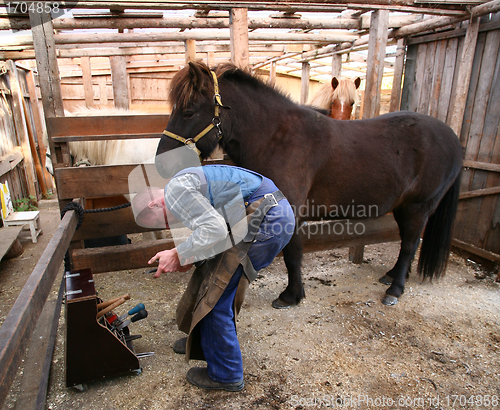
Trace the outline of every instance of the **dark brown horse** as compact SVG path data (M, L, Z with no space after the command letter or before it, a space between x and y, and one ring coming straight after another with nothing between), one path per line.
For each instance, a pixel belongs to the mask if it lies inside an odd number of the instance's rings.
M174 106L167 128L170 135L164 135L160 141L157 155L178 147L184 142L199 149L201 157L206 159L219 143L237 165L260 173L272 179L296 209L309 205L315 217L320 210L325 218L334 217L332 209L352 210L347 217L374 216L373 209L380 216L392 211L400 230L401 247L397 263L380 281L390 284L382 301L387 305L395 304L403 292L406 279L422 233L425 227L418 268L419 273L428 278L439 277L446 267L451 239L451 231L457 206L462 162L462 149L457 137L449 127L435 118L411 112L397 112L366 120L342 121L332 119L310 108L298 105L279 92L247 73L231 65L217 66L214 74L203 63L191 63L176 74L172 81L170 97ZM272 304L277 308L299 303L305 295L301 275L302 248L299 235L295 234L283 252L289 276L288 286ZM165 175L169 165L157 158L156 166L160 174ZM204 131L210 123L216 126ZM301 212L301 219L309 218Z

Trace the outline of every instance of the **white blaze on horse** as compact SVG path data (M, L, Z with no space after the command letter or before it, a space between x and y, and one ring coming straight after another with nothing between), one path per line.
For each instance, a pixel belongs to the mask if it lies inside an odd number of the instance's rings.
M359 99L357 91L362 80L358 76L354 81L347 79L341 79L340 81L335 77L333 77L330 83L326 83L315 95L311 100L309 104L312 106L329 111L328 112L330 117L339 120L350 120L353 115L353 107L358 103Z

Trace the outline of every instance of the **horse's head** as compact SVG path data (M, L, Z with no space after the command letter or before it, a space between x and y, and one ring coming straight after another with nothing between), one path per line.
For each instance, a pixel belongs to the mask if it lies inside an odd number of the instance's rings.
M200 160L208 157L218 145L221 135L221 123L220 112L223 107L218 88L218 82L216 74L203 63L191 63L179 71L173 78L169 98L173 108L167 127L158 145L155 162L158 172L165 178L171 177L175 171L183 168L181 162L187 159L190 164L193 156L199 156ZM179 156L170 156L166 160L164 153L185 146L192 150L177 150L183 153Z
M336 77L333 77L331 81L333 92L331 102L331 117L340 120L350 120L353 106L357 101L357 94L356 90L359 86L361 81L359 77L355 79L355 82L349 80L343 79L339 81Z

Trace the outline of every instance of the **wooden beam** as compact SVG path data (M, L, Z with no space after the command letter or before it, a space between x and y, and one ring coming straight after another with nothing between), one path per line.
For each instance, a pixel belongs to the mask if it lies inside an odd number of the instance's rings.
M0 157L0 176L1 176L14 169L23 159L22 148L17 146L10 152Z
M393 81L389 111L392 112L400 110L401 95L402 80L403 78L404 62L406 48L404 44L404 39L398 39L397 44L396 56L394 68Z
M230 11L230 39L231 61L238 67L244 70L248 70L249 66L249 37L248 28L247 9L243 8L232 8Z
M125 109L129 109L128 73L127 75L125 56L110 56L111 73L112 85L114 101L114 106L118 108Z
M333 54L332 57L332 77L337 77L337 78L341 77L342 63L342 56L339 54Z
M0 407L4 403L24 354L29 341L45 302L50 292L77 225L77 217L74 211L69 211L65 215L30 276L0 328Z
M308 99L309 84L310 74L310 66L309 62L303 62L302 64L301 81L301 86L300 103L305 105Z
M460 200L466 199L483 196L499 194L500 192L500 186L495 186L497 187L493 187L481 189L470 191L461 192L459 196Z
M500 263L500 255L497 254L467 243L456 239L452 239L452 246L454 246L481 257L488 260L498 263Z
M400 240L398 227L392 215L388 214L378 218L354 220L342 220L313 223L300 226L297 230L302 239L304 252L313 252L343 247L368 245L369 244L390 242ZM173 248L175 245L173 239L166 239L155 241L146 241L128 245L114 246L102 248L76 249L72 251L72 257L74 269L79 269L85 267L90 267L93 273L99 273L129 269L151 267L147 263L151 256L160 251Z
M35 185L36 178L34 170L34 161L31 148L27 126L28 124L24 109L24 98L19 79L17 68L13 61L8 61L7 64L12 100L12 111L18 142L22 149L24 160L24 167L27 179L27 186L29 195L37 199L37 191Z
M185 41L185 49L186 47L185 57L186 65L190 62L196 62L196 41L192 39L189 39Z
M463 163L463 167L466 168L470 168L488 171L499 172L500 172L500 164L488 163L469 160L465 160Z
M364 119L371 118L378 116L380 112L380 91L382 82L387 40L388 38L388 11L384 10L373 11L371 22L367 61L371 61L367 68L362 118Z
M112 135L116 137L118 132L122 133L124 137L132 135L148 135L157 134L156 137L159 137L168 124L169 115L163 114L126 115L106 116L72 117L46 118L47 128L52 138L66 138L69 136L101 136Z
M94 107L94 99L92 79L92 75L90 61L90 57L86 56L81 57L81 61L82 77L84 89L85 101L85 105L88 109Z
M480 22L480 18L477 17L470 20L465 39L459 63L458 74L456 84L457 84L456 95L450 122L450 126L453 130L460 138L463 144L464 140L461 135L461 131L466 102L468 93L472 68Z

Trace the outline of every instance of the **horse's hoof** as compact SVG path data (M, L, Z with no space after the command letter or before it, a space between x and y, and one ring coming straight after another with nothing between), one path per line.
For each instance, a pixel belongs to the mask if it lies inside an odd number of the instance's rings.
M398 298L394 296L386 294L383 299L382 302L384 305L390 306L394 305L398 302Z
M286 309L290 307L292 305L290 304L285 302L278 298L272 302L272 304L273 308L278 309Z
M387 275L385 275L379 279L379 282L383 284L390 285L392 284L393 278L386 274Z

